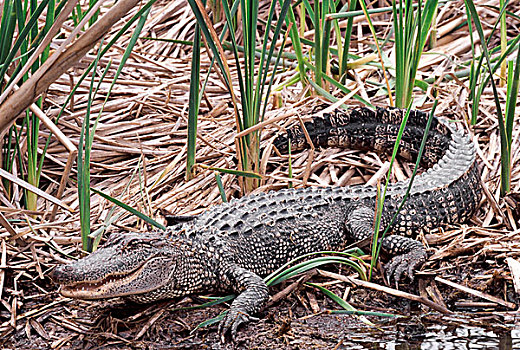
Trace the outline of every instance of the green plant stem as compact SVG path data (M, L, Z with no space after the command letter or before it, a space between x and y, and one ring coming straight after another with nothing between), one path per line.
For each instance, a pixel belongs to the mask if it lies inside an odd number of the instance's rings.
M500 18L500 34L501 52L504 53L507 49L507 29L506 16L505 12L503 12ZM500 80L500 86L505 86L506 82L507 61L503 61L501 65ZM505 0L500 0L500 8L504 8L505 6Z
M496 107L496 111L499 128L501 155L501 195L506 195L508 186L510 187L508 175L510 172L510 151L509 153L510 145L512 140L508 138L504 118L496 85L494 80L492 77L490 80ZM493 72L489 69L492 67L489 52L487 48L488 42L485 37L478 13L472 0L464 0L467 8L473 20L481 41L483 50L490 76ZM501 10L503 12L508 2L507 0Z

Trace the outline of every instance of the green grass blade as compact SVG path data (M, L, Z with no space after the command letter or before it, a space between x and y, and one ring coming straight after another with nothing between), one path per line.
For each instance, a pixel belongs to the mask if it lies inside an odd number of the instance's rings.
M504 120L497 89L494 79L490 79L491 84L496 107L496 110L499 127L501 155L501 174L506 174L510 172L510 169L508 169L510 156L509 151L511 140L508 140ZM467 8L468 8L473 20L482 44L487 42L485 37L478 13L472 0L464 0ZM491 67L490 56L487 47L487 43L481 46L487 63L488 69ZM508 184L507 179L502 179L501 186L501 194L505 195ZM495 28L498 23L497 21Z
M315 71L315 77L313 86L316 85L320 88L323 88L322 75L323 77L322 56L322 46L319 23L320 23L320 1L314 1L313 17L314 19L314 27L315 31L314 36L314 52L315 60L314 64L316 68Z
M332 22L325 19L331 9L333 2L332 0L322 0L321 12L321 16L320 22L322 26L319 31L315 31L315 35L320 34L322 38L321 41L322 46L321 49L321 59L322 61L321 66L325 77L330 71L329 66L330 68L330 42L331 30Z
M512 140L513 121L515 114L515 110L516 104L518 97L519 86L520 70L520 46L519 44L514 69L515 70L509 73L513 73L508 75L509 79L508 84L508 90L506 108L506 120L505 127L508 140ZM513 69L511 64L511 70Z
M137 19L141 18L142 14L148 10L157 0L149 0L145 5L141 7L139 11L126 22L123 26L112 38L107 44L101 51L100 55L102 58L119 39L133 24ZM58 122L63 112L78 88L84 80L90 73L94 67L95 61L89 65L80 78L62 105L63 106L60 110L56 118L56 123Z
M2 16L0 24L0 64L4 64L5 60L9 54L14 32L15 27L16 23L16 19L15 14L12 9L13 7L13 2L9 1L4 1Z
M308 282L304 284L314 287L318 289L324 294L335 302L347 311L359 311L356 309L347 302L329 290L317 284Z
M242 109L239 108L239 104L231 82L231 74L228 63L225 58L224 50L208 15L200 1L201 0L187 0L193 12L211 50L221 72L224 83L231 97L235 113L237 132L244 130L250 122L251 118L249 113L251 107L248 101L250 101L252 80L248 78L249 64L251 60L246 56L244 59L244 82L240 95L242 102ZM258 143L249 143L250 135L247 135L243 138L239 138L237 144L237 157L239 161L239 168L246 171L253 170L255 161L254 160L259 153L257 149ZM242 18L243 26L247 27L250 19L249 14L243 9L247 8L244 1L241 1L242 7ZM252 34L243 31L245 53L251 50L248 45ZM243 189L246 191L253 189L255 181L243 181ZM232 37L233 35L233 30L229 30ZM228 15L225 8L226 16L226 20ZM251 146L256 149L250 149ZM240 72L240 68L236 71ZM250 155L253 160L250 159Z
M24 26L6 57L1 63L5 64L0 68L0 77L4 77L6 73L9 66L21 47L27 40L31 31L37 24L38 19L41 14L48 4L49 0L43 0L31 15L28 21Z
M294 264L298 261L305 259L309 257L324 254L335 254L340 256L344 256L348 257L357 258L362 255L364 255L364 253L361 249L357 248L352 248L341 252L333 251L326 251L314 252L302 255L292 260L281 266L276 270L269 275L264 278L264 279L269 286L270 281L290 266Z
M376 207L375 232L374 233L372 247L372 256L370 269L369 274L369 279L371 279L377 260L379 256L380 249L379 238L382 216L384 205L384 201L386 197L387 190L390 180L393 164L397 156L398 150L409 116L410 112L410 108L408 108L401 122L394 146L385 184L384 190L382 195L380 195L378 186L378 193Z
M89 26L91 26L97 21L100 11L98 10L89 20ZM89 10L99 1L97 0L89 0Z
M197 123L200 101L199 103L200 88L199 90L200 78L200 32L200 28L198 24L195 25L194 42L192 53L192 57L190 79L189 106L188 113L188 125L187 148L186 173L186 179L188 180L193 177L192 168L195 163Z
M340 101L337 98L321 87L316 83L311 80L308 80L309 84L314 88L316 92L322 96L323 96L333 103ZM346 104L343 104L339 106L342 108L347 109L348 109L348 106L344 105Z
M501 16L500 17L500 32L501 50L502 52L506 51L507 47L507 27L506 16L505 12L501 11L503 12ZM501 66L501 70L500 75L501 82L500 86L503 86L506 82L506 70L508 69L507 64L505 61ZM500 0L500 7L504 9L505 9L505 5L504 0Z
M201 34L199 25L196 23L195 32L196 43L192 42L180 42L190 44L195 46L192 53L192 67L190 84L189 107L188 126L186 179L193 178L192 169L195 163L196 147L196 139L197 121L201 97L209 80L210 74L215 62L215 57L212 58L206 77L201 88L199 88L200 80L200 76L198 72L200 71L200 60ZM223 2L223 8L227 19L220 37L222 42L231 24L233 23L229 23L238 10L239 1L235 0L230 12L227 2ZM237 72L241 75L240 68ZM230 33L234 38L234 32ZM234 49L236 50L236 44Z
M481 96L485 87L486 87L492 74L496 71L496 66L489 72L485 78L482 78L482 68L485 57L485 53L479 56L477 67L473 70L472 78L470 81L470 100L475 101L480 101ZM472 23L473 13L466 3L466 12L468 19L468 26L471 40L473 43L473 36ZM479 103L472 103L472 109L471 124L475 125L477 120ZM501 21L497 21L491 31L491 33L488 39L481 42L488 52L490 52L488 48L491 39L500 22ZM502 54L500 58L501 63L512 51L510 45L506 51L502 50ZM499 18L501 18L504 13L509 0L506 0L503 7L500 9ZM475 59L475 51L472 46L472 54L473 58L471 62L472 69L473 68ZM492 52L498 51L500 48L499 46L490 51ZM478 90L476 89L479 79L481 80ZM475 19L480 23L479 16Z
M84 249L91 252L102 237L95 237L94 241L90 237L90 154L96 129L105 105L109 98L112 90L125 64L129 57L143 27L150 10L149 7L141 16L134 32L126 48L117 70L107 93L105 99L91 130L90 127L90 114L91 102L94 98L110 67L112 61L110 61L99 80L96 90L92 92L93 83L95 75L95 66L93 73L87 106L87 112L84 121L84 125L82 129L82 135L80 138L79 152L84 146L84 151L85 155L83 160L83 153L78 152L78 187L80 195L80 219L82 227L82 240ZM100 48L96 60L99 61L102 51ZM153 220L147 217L142 219L148 222L146 218ZM83 164L80 165L81 160Z
M400 108L404 108L409 105L413 95L413 89L415 85L415 78L419 63L431 26L433 18L437 10L438 0L427 0L423 8L422 1L418 2L415 12L412 0L405 0L405 7L401 0L398 7L395 0L393 0L393 6L395 49L395 86L396 106Z
M269 286L275 285L302 273L323 265L332 264L343 264L353 268L362 276L366 278L361 267L356 263L351 261L351 260L339 257L320 257L322 258L317 258L306 261L289 268L273 278L273 279L268 281Z
M114 216L115 209L116 211L116 206L113 206L108 213L104 221L103 225L89 235L89 238L93 240L92 246L94 251L96 250L101 239L104 233L108 227L121 217L123 213L121 212ZM135 176L141 165L141 160L140 158L134 169L129 179L122 192L121 191L121 196L127 192Z
M493 75L498 69L501 63L506 60L509 55L515 50L520 40L520 35L519 35L509 42L506 51L501 54L498 58L494 60L494 65L488 73L482 79L482 66L484 58L484 54L480 56L476 69L473 63L475 59L471 60L470 66L471 64L470 72L472 79L470 77L470 85L471 101L480 101L481 96ZM476 122L479 108L479 103L472 103L472 115L471 122L473 126ZM481 78L480 85L479 82L479 78Z
M346 74L348 66L347 67L348 59L348 55L352 33L354 17L350 17L347 21L347 26L345 30L345 34L343 44L343 50L340 56L339 64L340 62L339 71L340 81L344 82L346 78ZM351 0L349 7L349 13L355 10L357 4L357 0ZM362 10L361 13L362 15Z
M370 17L368 11L365 1L360 1L361 5L370 29L380 60L382 67L382 72L387 86L389 102L390 106L394 106L394 103L389 83L389 80L387 76L386 70L384 67L383 59L383 55L381 50L374 26Z
M259 91L256 98L257 109L256 107L257 118L256 122L263 121L267 106L268 99L270 94L276 73L285 45L285 37L282 44L282 45L277 55L270 81L268 85L266 93L264 97L264 90L266 83L268 73L267 64L263 72L262 78L257 79L256 91ZM266 31L264 39L264 43L261 55L260 67L264 67L263 61L265 57L267 62L270 62L274 54L275 45L272 44L266 57L265 52L267 48L267 43L269 40L268 32ZM291 4L291 0L284 0L279 16L282 18L286 17ZM273 34L274 42L279 36L284 22L282 20L278 20ZM271 11L274 15L276 0L273 0L271 6ZM264 107L261 114L260 111L261 99L264 101ZM270 13L267 27L269 28L272 21L272 17Z
M101 191L94 188L90 188L91 191L97 194L124 209L134 215L153 226L154 226L162 230L166 230L166 227L159 223L154 220L148 216L131 207L115 198L112 197L106 194Z
M351 18L365 15L363 10L350 11L352 10L345 11L346 8L334 13L332 13L327 16L327 20L338 19ZM393 11L393 6L386 7L381 7L369 9L368 8L367 13L371 14L382 13L386 12ZM437 2L440 4L444 4L454 0L442 0ZM414 3L412 6L413 8L417 8L418 4ZM399 11L400 7L398 7L395 9Z
M505 61L510 54L518 47L520 40L520 34L508 43L506 51L502 53L499 57L494 60L494 65L485 77L481 79L480 83L477 89L476 85L478 84L478 79L481 75L482 66L484 55L480 56L478 64L474 71L475 78L470 86L470 91L475 91L475 97L471 100L476 101L480 101L481 96L493 75L498 69L503 61ZM472 103L472 125L476 124L476 120L478 113L479 103Z
M96 62L91 79L89 90L89 98L87 102L87 109L83 120L78 149L77 163L78 171L78 197L80 205L80 222L82 242L83 249L92 253L94 242L89 238L90 234L90 157L92 146L92 140L94 131L91 131L90 125L91 113L91 104L94 99L101 84L109 69L110 65L105 69L100 78L95 90L94 83L96 74L96 70L100 57L101 50L99 50L95 60ZM102 46L103 42L101 42L100 47Z
M328 76L324 76L324 80L325 80L346 94L350 94L352 91L339 82ZM361 102L367 107L375 109L375 106L373 105L368 101L363 98L358 94L354 94L352 97Z
M148 16L151 10L151 7L147 7L142 13L139 18L134 31L120 60L120 63L112 81L104 101L103 106L106 104L113 88L114 87L119 76L128 59L131 55L134 47L145 24Z
M90 159L89 155L90 151L88 148L90 127L90 108L94 93L94 81L98 62L99 62L101 50L98 50L97 56L94 62L94 68L91 79L89 90L89 96L87 106L87 110L83 120L79 141L78 148L77 163L78 181L77 185L80 215L80 221L82 244L83 250L91 252L91 249L88 237L90 233Z
M242 106L243 110L243 115L242 115L244 126L247 128L254 125L256 117L255 114L254 98L255 92L254 88L255 72L255 57L254 53L256 48L257 42L256 38L258 21L258 12L259 0L242 0L242 29L244 40L245 55L244 58L244 79L245 91L241 91L241 94L246 94L246 105ZM245 136L247 148L251 146L255 147L253 143L250 139L255 137L257 133L253 133ZM264 67L257 67L261 70Z
M112 38L105 47L101 50L100 57L103 57L108 51L117 41L133 24L137 20L141 18L142 14L149 10L150 8L157 0L150 0L129 20L125 24ZM55 119L55 124L57 124L66 107L67 106L79 87L87 76L88 76L96 64L97 64L95 59L85 70L66 98L62 105L62 106ZM43 152L45 154L50 144L52 133L50 133L46 141ZM64 4L66 0L63 0L60 4Z
M221 321L227 313L228 311L226 310L218 316L214 318L212 318L202 322L195 327L190 333L190 334L194 332L200 328L206 327L217 323Z
M289 33L291 40L294 52L297 58L298 66L298 71L300 79L303 85L307 81L305 65L305 60L302 45L298 31L298 26L295 17L293 7L289 7L287 16L285 17L285 21L287 28L290 28ZM282 4L282 0L279 0L280 5ZM306 0L304 0L304 3L309 2Z
M354 315L373 316L395 318L396 318L407 317L405 316L381 312L366 311L358 310L349 311L347 310L331 310L327 313L334 314L350 314Z
M303 272L307 271L315 267L327 264L333 264L340 263L354 268L363 280L366 280L366 275L360 265L349 259L359 259L359 254L358 250L351 250L355 253L341 252L333 252L329 251L325 252L316 252L302 255L285 264L269 275L264 278L268 286L274 285ZM297 261L305 259L309 257L324 254L332 254L330 253L336 254L341 256L322 256L304 261L290 267L288 267Z
M45 25L40 34L42 41L44 36L48 33L56 17L61 11L61 7L58 8L58 11L56 11L56 4L55 0L50 0L48 5L47 10ZM43 52L41 56L41 62L45 62L49 56L50 50L50 46L49 44ZM61 1L59 5L65 5L65 1Z
M306 285L308 285L314 287L318 289L324 294L335 302L347 311L357 315L363 314L352 306L347 302L326 288L314 283L307 282ZM359 317L359 319L364 323L369 326L375 326L374 324L365 317L363 316Z
M417 156L417 159L411 176L408 185L407 189L399 205L397 210L386 227L382 235L381 234L381 239L384 238L389 231L403 207L408 198L415 179L424 150L429 132L432 123L436 108L439 100L435 99L426 125ZM375 254L376 258L380 255L381 244L377 244L377 250ZM371 265L371 273L374 266L375 266L375 261ZM376 229L379 230L379 227L376 226Z
M116 72L112 80L111 84L105 97L104 101L93 126L91 134L89 140L89 148L91 148L93 142L94 134L97 128L99 120L106 104L111 94L111 92L126 62L130 56L145 23L150 10L148 7L142 14L140 18L125 50L120 60L120 63ZM110 66L112 61L110 61L106 68L104 73L100 80L100 84L104 77Z
M515 116L515 112L519 89L520 71L520 46L519 44L514 70L512 64L509 64L508 70L507 95L505 114L505 134L507 142L507 147L508 151L507 154L502 156L501 175L502 179L501 184L501 191L503 195L511 191L511 166L512 148L511 150L512 142L513 123Z
M231 40L231 45L234 56L238 78L239 88L241 92L241 97L240 95L242 106L248 106L247 100L246 88L244 74L242 71L242 65L240 61L240 57L238 53L238 46L236 40L235 33L235 29L233 26L233 11L229 9L228 3L222 2L226 20L226 25L228 29ZM243 119L243 115L247 113L247 110L243 110L241 115L237 116L236 118L238 125L239 130L243 130L247 128ZM235 0L234 6L238 6L240 0ZM246 48L244 46L243 50L244 54L246 52ZM242 149L243 154L246 154L246 150Z
M313 28L317 27L318 25L316 22L315 11L311 4L309 0L303 0L303 3L307 12L308 12L308 18L311 22Z
M170 311L193 310L214 306L228 301L229 301L233 300L236 296L233 294L222 297L218 297L211 301L198 305L186 307L175 308Z
M221 198L223 203L229 202L227 200L227 199L224 187L223 186L221 177L219 172L215 171L214 173Z
M223 73L224 83L226 84L226 88L231 92L233 88L229 78L229 70L226 63L224 61L221 56L222 48L220 42L216 42L213 38L212 33L209 27L211 24L206 22L204 14L201 11L197 3L197 0L187 0L196 18L202 32L206 38L208 45L212 51L218 65Z

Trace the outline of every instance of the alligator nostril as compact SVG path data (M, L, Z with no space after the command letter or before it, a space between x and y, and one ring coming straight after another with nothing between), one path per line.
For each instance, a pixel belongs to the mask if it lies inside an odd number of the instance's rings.
M50 277L52 281L56 282L59 278L60 273L59 268L60 267L56 267L50 272L49 277Z
M73 267L69 265L61 265L63 266L58 266L54 268L55 269L50 272L49 276L54 282L58 282L62 280L67 277L70 273L74 271Z

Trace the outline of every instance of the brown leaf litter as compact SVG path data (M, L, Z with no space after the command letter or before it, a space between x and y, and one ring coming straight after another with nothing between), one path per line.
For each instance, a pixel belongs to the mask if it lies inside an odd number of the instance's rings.
M191 333L196 324L218 314L219 308L187 311L171 311L177 307L198 304L197 300L189 298L143 306L126 304L122 301L75 301L59 296L47 276L53 267L81 254L76 169L72 164L87 103L89 82L84 81L58 123L59 137L53 136L46 155L40 189L70 207L70 211L39 197L37 212L20 209L18 205L23 192L20 184L13 185L12 199L0 192L0 240L0 345L4 347L65 349L70 348L219 348L214 327ZM463 1L453 1L444 5L437 17L438 41L431 54L423 56L419 73L421 79L444 77L437 86L440 99L437 114L455 116L466 126L476 146L485 192L478 212L469 222L444 228L420 238L430 248L432 255L423 269L417 287L404 288L439 309L469 313L473 320L508 317L518 304L518 262L520 258L520 118L515 119L512 147L512 192L505 198L500 198L500 141L492 92L487 88L479 102L479 117L476 126L468 126L471 104L466 81L452 76L471 56L467 25L462 25ZM185 181L187 107L191 50L190 46L140 39L125 67L100 118L93 145L91 171L92 186L160 221L164 212L192 216L222 202L212 171L201 168L193 179ZM302 284L309 279L328 286L361 309L402 313L418 308L398 297L393 297L382 287L373 292L356 285L352 271L336 268L328 272L321 271L292 281L273 292L280 300L265 311L265 317L257 324L248 326L238 340L245 347L297 347L301 345L337 347L346 345L336 331L359 325L352 320L319 312L339 308L315 290ZM275 154L271 143L279 132L296 123L324 100L309 95L310 91L298 84L280 89L284 107L268 110L263 126L261 173L265 177L257 191L277 190L289 186L342 186L383 181L390 158L373 153L339 149L317 149L292 154L293 179L288 177L288 156ZM212 167L236 169L234 118L228 95L216 74L212 74L202 102L197 133L197 162ZM153 7L141 37L192 40L194 18L186 2L175 0L169 2L161 1ZM92 231L102 227L116 217L106 232L150 230L146 224L118 208L96 195L91 196ZM47 91L42 117L54 120L67 94L93 56L88 54L79 65L58 79ZM354 78L346 84L374 104L386 105L385 96L377 96L370 81L384 82L380 70L370 65L362 65L352 71ZM96 117L129 36L125 35L101 62L99 69L105 69L110 58L113 62L93 104L92 118ZM372 53L365 21L360 17L356 22L351 50L362 57ZM393 165L392 182L410 177L413 167L405 161L399 160ZM241 195L236 176L223 174L222 181L228 198ZM496 9L482 6L479 10L487 29L497 19ZM371 16L381 32L386 31L391 19L388 13ZM279 86L294 73L291 69L279 73L275 85ZM517 33L520 21L510 17L511 34ZM50 130L43 125L39 140L43 146ZM205 55L200 72L205 75L210 65ZM419 108L429 110L433 103L427 99ZM235 61L228 61L236 80ZM499 88L500 98L505 98L506 88ZM348 99L345 104L359 105L354 99ZM382 48L390 57L391 45ZM519 7L513 4L510 11L518 13ZM344 97L337 91L331 90L337 98ZM312 39L312 30L304 34ZM498 6L498 0L488 3Z

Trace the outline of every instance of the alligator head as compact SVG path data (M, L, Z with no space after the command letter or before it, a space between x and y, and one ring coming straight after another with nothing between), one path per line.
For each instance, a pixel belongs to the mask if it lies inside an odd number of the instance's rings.
M51 273L51 277L55 283L62 285L61 292L63 296L82 299L94 299L152 294L157 294L158 290L165 289L165 284L174 285L174 275L176 268L176 243L158 235L119 234L113 237L101 248L86 257L67 265L59 266Z

